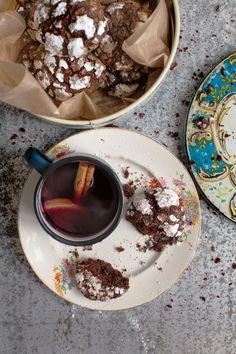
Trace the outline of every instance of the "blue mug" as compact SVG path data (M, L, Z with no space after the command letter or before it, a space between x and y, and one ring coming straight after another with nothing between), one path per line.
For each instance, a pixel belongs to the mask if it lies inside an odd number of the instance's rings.
M124 203L124 195L121 183L117 175L111 167L104 161L98 158L88 154L69 154L53 161L36 148L31 147L26 152L24 156L25 159L31 167L38 171L41 175L36 187L34 195L34 205L35 213L39 222L45 231L52 237L58 241L71 246L82 246L91 245L101 241L111 234L119 224L123 213ZM89 234L79 233L73 233L69 232L64 229L56 227L48 218L43 207L43 199L42 192L50 176L52 180L53 176L56 175L58 169L64 167L68 164L76 163L77 164L82 163L80 162L95 165L95 170L98 169L106 179L103 181L108 181L114 191L114 202L112 207L114 211L111 220L107 221L107 224L101 229ZM92 226L93 220L89 221ZM105 184L103 187L106 188Z

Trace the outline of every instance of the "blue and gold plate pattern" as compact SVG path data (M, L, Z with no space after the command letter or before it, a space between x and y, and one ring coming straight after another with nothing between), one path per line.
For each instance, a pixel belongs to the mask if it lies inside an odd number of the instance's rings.
M232 221L236 222L236 52L225 59L213 69L200 86L193 99L188 115L186 131L186 147L192 173L205 197L221 212Z

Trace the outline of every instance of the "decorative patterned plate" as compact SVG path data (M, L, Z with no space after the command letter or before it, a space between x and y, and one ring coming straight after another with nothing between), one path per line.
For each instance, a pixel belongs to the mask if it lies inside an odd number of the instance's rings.
M194 97L189 111L186 132L187 152L193 174L201 190L205 196L211 203L215 207L228 218L236 223L236 52L228 57L214 68L202 83Z
M183 198L188 223L182 242L176 245L167 248L160 254L153 251L140 252L137 248L137 243L144 245L145 237L137 232L130 223L123 219L116 230L107 238L100 243L93 245L92 250L77 248L81 257L87 257L100 258L111 263L116 268L123 271L130 279L130 289L121 297L115 300L105 302L91 301L84 297L76 287L73 278L75 262L72 252L74 248L60 243L48 236L41 227L34 214L33 207L33 194L39 175L34 171L28 176L22 195L19 210L19 222L18 226L21 243L25 254L31 266L40 279L54 292L68 301L91 309L104 310L117 310L129 308L151 301L172 285L179 277L189 264L193 257L197 247L200 231L200 209L198 196L193 182L188 172L179 160L163 146L151 139L137 133L115 128L105 128L96 130L87 131L75 135L65 140L51 149L49 153L50 158L56 158L73 151L95 154L104 159L116 170L123 183L127 183L131 178L141 190L143 187L156 188L157 179L163 185L167 185L175 189ZM125 168L129 166L129 178L125 180L124 173ZM124 247L123 251L119 253L116 247Z

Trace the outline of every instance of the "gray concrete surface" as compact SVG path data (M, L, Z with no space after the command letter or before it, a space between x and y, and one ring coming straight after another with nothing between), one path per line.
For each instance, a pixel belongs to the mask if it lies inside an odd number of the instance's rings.
M236 301L235 285L236 271L232 267L236 251L235 225L216 212L203 201L201 203L203 215L202 238L195 258L188 270L172 288L153 302L138 308L122 312L110 313L92 312L69 304L56 296L43 285L33 273L22 252L16 229L16 215L21 190L29 170L22 162L22 154L31 143L43 150L73 133L73 131L49 125L26 113L4 104L0 104L0 123L1 127L0 144L0 169L1 177L0 206L1 210L0 223L0 353L37 354L66 353L99 354L234 354L236 349L235 317ZM188 102L201 79L214 65L225 56L236 50L236 0L181 0L182 26L180 45L175 61L177 65L169 74L161 88L147 104L137 110L137 114L130 114L119 121L118 125L133 130L137 129L165 144L183 160L181 146ZM179 132L178 137L172 138L169 132ZM213 261L216 257L220 258L219 264ZM144 113L144 118L139 117L139 113ZM220 5L219 11L215 10Z

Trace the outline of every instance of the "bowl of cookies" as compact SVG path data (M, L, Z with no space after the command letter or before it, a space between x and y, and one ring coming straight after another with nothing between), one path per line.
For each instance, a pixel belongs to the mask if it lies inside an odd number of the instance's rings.
M109 124L148 99L164 79L173 61L177 48L180 29L179 8L177 0L123 0L9 0L0 5L0 31L2 35L0 39L0 100L32 113L48 122L74 128L94 128Z

